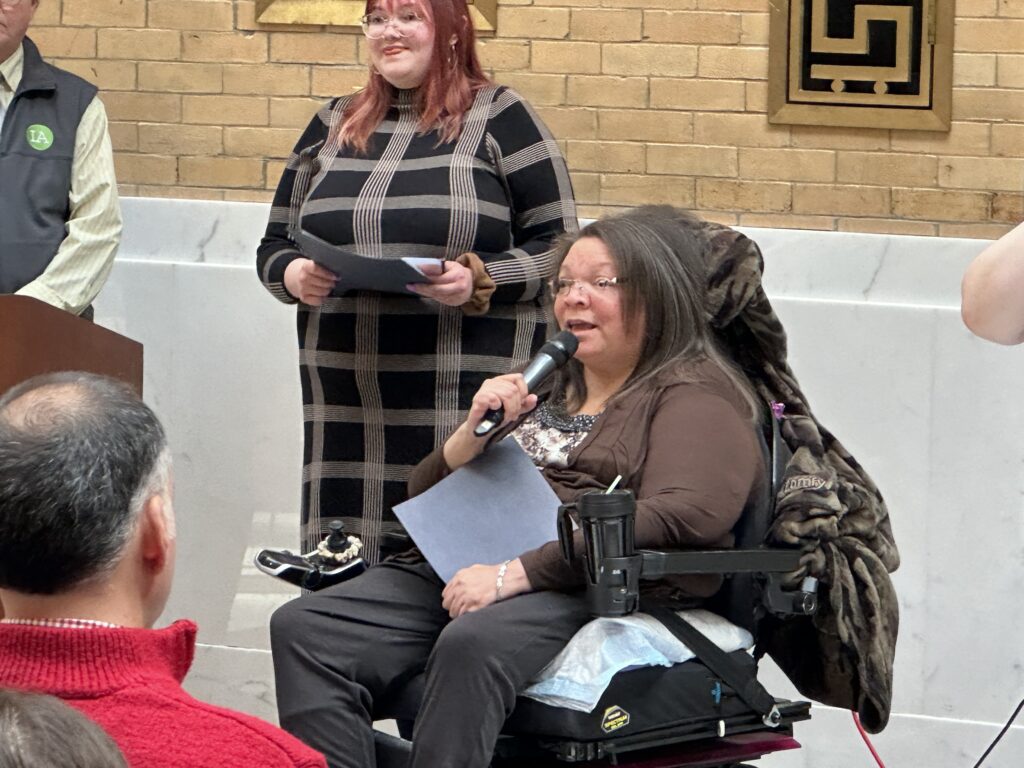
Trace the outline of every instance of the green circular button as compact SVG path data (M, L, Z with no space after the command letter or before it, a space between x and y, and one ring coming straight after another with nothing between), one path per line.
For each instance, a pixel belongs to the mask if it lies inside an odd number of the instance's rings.
M40 124L35 124L28 127L26 131L26 137L27 141L31 147L39 151L43 151L48 149L52 146L54 138L52 131L47 126Z

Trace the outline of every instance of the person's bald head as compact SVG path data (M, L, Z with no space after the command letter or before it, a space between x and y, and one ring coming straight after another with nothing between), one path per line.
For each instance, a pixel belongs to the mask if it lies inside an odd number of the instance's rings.
M27 594L58 595L115 569L134 533L146 504L153 496L166 497L167 526L173 536L173 520L168 494L170 464L164 431L154 413L124 384L97 375L75 372L44 375L18 385L0 398L0 588Z

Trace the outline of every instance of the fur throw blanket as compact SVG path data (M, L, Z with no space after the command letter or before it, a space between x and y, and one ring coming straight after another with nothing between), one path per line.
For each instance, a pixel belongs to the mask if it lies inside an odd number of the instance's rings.
M814 616L771 620L762 633L762 652L768 652L803 695L823 703L857 711L867 731L880 732L888 721L892 692L893 662L898 626L898 603L889 575L900 564L886 506L875 484L842 444L815 418L787 361L787 337L760 284L764 260L756 244L734 229L705 222L690 221L688 225L699 228L709 243L709 312L725 346L750 377L764 402L784 404L780 433L793 453L776 500L776 517L767 538L771 544L801 548L804 552L801 569L787 577L795 587L807 574L819 579L819 608Z

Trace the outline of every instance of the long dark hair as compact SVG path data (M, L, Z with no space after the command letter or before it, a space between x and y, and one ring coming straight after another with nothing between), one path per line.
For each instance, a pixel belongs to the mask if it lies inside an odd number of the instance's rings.
M555 260L559 267L575 242L586 237L598 238L609 251L624 282L621 287L624 320L627 330L640 322L644 322L645 331L638 364L615 397L632 390L668 370L678 368L684 380L688 374L698 379L695 364L706 360L721 371L748 405L750 418L756 422L761 417L756 396L747 378L721 350L709 321L706 305L707 283L706 241L700 233L700 218L669 206L644 206L625 213L592 222L575 235L563 237L556 245ZM566 366L557 387L566 398L570 410L575 410L587 399L582 364L573 358Z

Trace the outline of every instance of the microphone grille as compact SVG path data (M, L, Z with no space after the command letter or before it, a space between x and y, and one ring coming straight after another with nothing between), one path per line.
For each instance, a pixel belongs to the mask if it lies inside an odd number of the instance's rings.
M571 331L563 330L551 338L547 343L556 347L569 357L573 356L577 350L578 346L578 339Z

